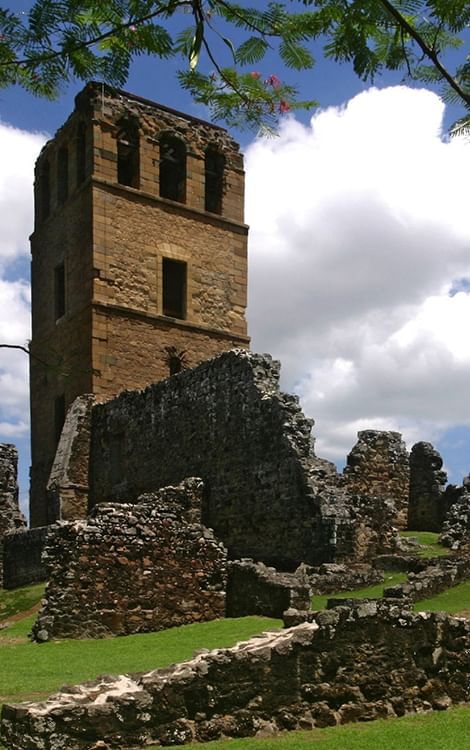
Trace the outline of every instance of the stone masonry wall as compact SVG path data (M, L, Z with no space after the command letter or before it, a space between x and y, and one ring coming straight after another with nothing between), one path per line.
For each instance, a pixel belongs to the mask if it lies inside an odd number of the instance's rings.
M3 539L5 535L13 531L26 527L26 521L19 508L18 499L17 471L18 455L15 446L11 444L0 444L0 586L3 586Z
M200 522L202 482L196 479L188 479L178 487L169 487L141 498L134 505L105 503L96 507L87 521L59 522L49 529L44 556L48 572L48 584L43 605L33 629L33 637L39 642L58 637L101 637L112 634L124 634L159 630L191 622L208 620L223 616L225 611L226 550Z
M404 583L384 589L384 597L391 598L406 598L416 601L424 600L444 591L470 578L470 557L460 558L435 558L429 566L417 573L409 572L409 580Z
M251 560L229 562L229 571L227 587L227 593L226 616L231 617L242 617L248 615L258 615L280 618L285 610L291 607L299 609L308 609L310 605L310 588L308 582L295 574L291 573L281 573L260 563L255 563Z
M86 517L88 509L88 466L90 446L91 412L94 401L93 395L87 394L76 398L67 413L66 419L62 430L50 476L47 486L49 523L59 520L74 520Z
M89 750L100 745L116 748L136 747L157 742L165 746L221 738L273 734L280 730L319 727L400 715L408 712L445 709L452 704L470 701L470 621L434 613L413 614L405 609L373 602L361 602L351 608L342 607L315 614L314 620L280 632L271 632L229 649L221 649L198 655L185 663L138 675L106 676L54 695L46 702L4 706L2 716L2 741L11 750Z
M185 476L200 476L204 482L203 520L228 547L231 559L249 557L285 570L294 570L301 561L313 564L344 558L378 554L391 544L386 510L377 510L340 487L336 472L313 454L312 423L301 411L297 397L279 392L279 364L266 355L258 355L239 350L226 353L191 370L180 373L143 391L127 392L113 400L93 407L90 470L90 495L92 504L106 500L135 500L141 493L181 481Z
M350 491L363 494L367 496L375 496L393 501L396 507L395 524L401 528L406 528L409 490L409 460L405 444L400 433L374 430L366 430L358 432L358 441L351 451L347 458L347 464L344 470L344 481Z
M42 560L42 554L46 539L47 527L37 527L33 529L19 530L4 537L3 544L4 548L3 555L3 585L5 589L12 589L38 582L45 581L47 576L45 566Z
M466 477L463 482L462 486L449 485L446 490L442 499L442 503L447 510L442 527L442 532L439 541L446 546L454 550L457 550L470 545L470 478Z
M440 532L441 530L446 508L442 498L447 480L447 474L442 469L443 461L437 450L429 442L418 442L412 448L410 455L410 490L408 512L408 528L416 531L420 530Z

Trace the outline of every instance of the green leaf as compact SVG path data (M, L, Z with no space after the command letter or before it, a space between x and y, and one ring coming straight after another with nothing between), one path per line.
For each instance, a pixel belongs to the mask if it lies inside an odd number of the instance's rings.
M236 61L242 65L257 62L263 58L269 46L267 41L260 37L252 36L239 46L234 56Z
M288 67L299 70L312 68L315 61L310 51L303 46L291 41L283 40L279 47L280 54L282 59Z

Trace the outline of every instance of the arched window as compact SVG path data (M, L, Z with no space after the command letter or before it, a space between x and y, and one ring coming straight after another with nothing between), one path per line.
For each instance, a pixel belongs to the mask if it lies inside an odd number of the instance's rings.
M224 181L225 159L224 155L213 146L209 146L206 150L205 155L205 210L211 213L222 214L223 191Z
M168 135L163 135L160 139L160 179L159 177L160 196L169 199L183 203L186 203L186 147L184 142L178 138Z
M39 192L40 192L39 198L41 209L41 219L44 220L50 215L50 206L51 202L50 189L50 168L49 161L47 160L42 163L39 181L40 188Z
M80 122L77 129L76 144L76 173L77 187L86 179L86 153L87 149L86 126L84 122Z
M127 120L123 120L118 124L117 147L117 162L118 182L123 185L129 186L135 188L139 188L140 181L139 136L138 125L133 121Z
M67 146L63 146L58 150L57 165L57 193L58 203L61 204L67 200L68 194L68 150Z

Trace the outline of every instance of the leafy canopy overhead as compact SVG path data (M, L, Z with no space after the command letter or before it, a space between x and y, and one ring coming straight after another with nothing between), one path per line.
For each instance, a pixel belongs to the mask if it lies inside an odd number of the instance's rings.
M118 87L125 83L132 59L145 53L160 58L181 57L179 83L199 102L209 106L214 117L236 125L272 124L286 111L313 106L314 102L299 101L296 88L274 74L264 75L252 67L261 64L267 51L275 50L284 66L297 70L312 69L316 63L312 50L336 61L350 63L360 78L371 82L385 70L402 70L405 76L428 85L441 86L445 100L460 103L468 111L455 128L470 128L470 57L464 50L464 40L470 26L470 0L287 0L283 2L234 2L227 0L36 0L28 13L19 13L0 6L0 86L20 85L35 94L53 98L63 83L75 78L86 80L98 78ZM449 52L459 61L450 70L445 65Z

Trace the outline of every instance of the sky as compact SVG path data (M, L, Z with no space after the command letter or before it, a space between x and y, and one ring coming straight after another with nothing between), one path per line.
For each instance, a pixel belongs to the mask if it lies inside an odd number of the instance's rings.
M399 75L388 74L371 86L359 81L347 67L320 61L315 72L288 75L299 82L302 97L319 99L322 107L301 116L284 117L277 137L259 138L252 132L233 132L244 149L246 172L246 220L250 225L248 322L254 351L269 352L282 361L282 388L299 394L305 413L315 419L316 454L342 465L360 429L394 429L402 433L409 448L418 440L431 441L442 453L450 481L458 484L470 470L470 212L467 207L470 142L446 137L449 124L462 114L456 107L446 108L436 93L404 84ZM32 190L34 161L41 147L73 110L73 98L84 84L71 83L54 103L38 99L18 89L0 90L0 343L25 345L30 335L29 236L32 230ZM22 508L27 506L29 455L27 358L24 353L0 348L0 442L13 442L19 447ZM209 114L180 90L174 77L175 65L142 58L132 68L126 90L204 118ZM258 68L263 75L284 74L273 54Z

